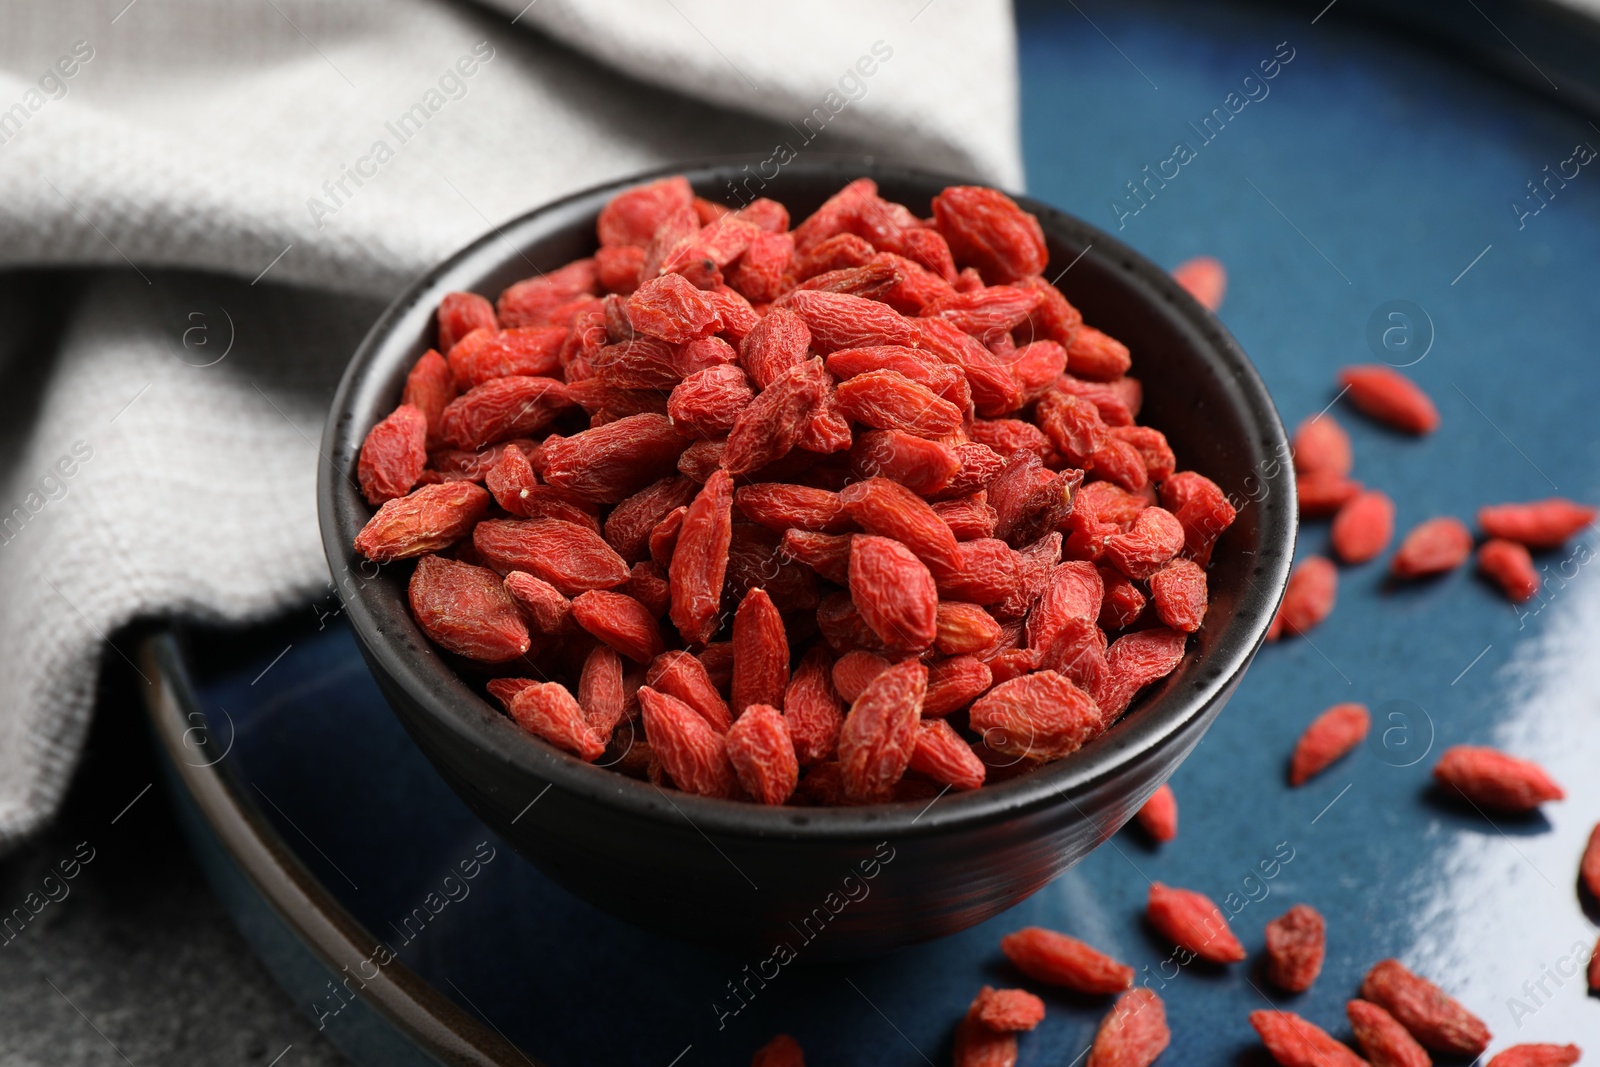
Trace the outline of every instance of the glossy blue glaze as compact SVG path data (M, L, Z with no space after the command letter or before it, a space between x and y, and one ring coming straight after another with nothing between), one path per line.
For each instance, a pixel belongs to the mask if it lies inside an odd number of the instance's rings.
M1549 569L1543 600L1519 612L1465 570L1417 587L1387 588L1383 561L1344 570L1337 613L1308 639L1286 640L1263 654L1197 752L1177 772L1180 838L1158 849L1128 830L1013 912L947 940L851 966L785 968L719 1029L719 1011L737 1006L726 987L759 959L728 959L635 933L547 883L501 845L467 896L446 906L408 946L393 926L437 891L485 832L409 743L377 694L348 635L331 619L328 630L292 635L293 647L258 684L250 684L284 642L264 643L253 661L202 678L206 706L226 708L240 728L233 766L278 807L265 806L288 840L374 934L438 987L549 1063L741 1064L774 1031L796 1034L815 1064L944 1062L953 1025L980 984L1015 984L995 946L1015 927L1047 924L1087 939L1134 965L1161 989L1179 1045L1162 1062L1206 1065L1257 1062L1247 1012L1270 1004L1289 1007L1348 1037L1342 1006L1374 959L1393 954L1455 992L1496 1032L1495 1049L1520 1041L1600 1039L1600 1003L1585 996L1581 976L1555 980L1596 935L1574 891L1578 853L1600 810L1600 582L1590 558L1594 534L1539 559ZM1344 363L1416 357L1368 349L1372 312L1393 299L1425 309L1435 338L1425 358L1407 369L1437 399L1444 425L1423 441L1396 436L1355 416L1343 400L1331 412L1351 431L1359 478L1397 500L1402 530L1431 514L1469 519L1480 503L1559 494L1600 501L1600 167L1592 164L1520 222L1509 205L1598 132L1573 114L1346 22L1337 7L1312 26L1318 4L1296 9L1026 3L1018 10L1029 192L1115 231L1123 185L1172 155L1181 139L1196 150L1118 234L1164 264L1202 253L1220 256L1231 272L1222 316L1258 364L1290 425L1335 400L1334 373ZM1435 797L1428 768L1444 746L1487 742L1539 760L1569 789L1539 817L1492 822ZM1149 879L1184 885L1240 904L1234 928L1252 952L1250 964L1161 970L1168 951L1143 929L1142 908ZM1294 999L1267 993L1256 964L1265 923L1295 901L1316 905L1329 920L1328 964L1313 991ZM1283 783L1294 738L1317 712L1334 701L1362 700L1374 710L1368 744L1298 792ZM1022 1042L1021 1064L1070 1064L1086 1047L1105 1005L1048 993L1049 1018ZM1246 105L1209 144L1186 124L1226 105L1230 90L1261 96L1258 63L1293 49L1264 96ZM1326 551L1326 525L1308 524L1300 553Z

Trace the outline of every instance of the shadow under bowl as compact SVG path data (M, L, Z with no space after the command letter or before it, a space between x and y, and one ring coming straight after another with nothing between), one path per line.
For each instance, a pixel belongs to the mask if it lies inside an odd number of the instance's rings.
M1145 692L1117 724L1077 753L1019 778L924 802L841 808L774 808L670 792L578 760L520 729L462 678L413 623L407 603L408 564L375 567L352 552L353 539L372 513L355 484L359 449L369 429L397 405L408 369L433 342L435 307L454 289L494 294L515 281L593 253L595 216L616 191L660 175L649 174L586 191L528 213L482 237L412 285L374 325L342 378L326 428L319 474L319 515L325 551L362 652L394 711L446 780L487 824L561 886L616 916L669 936L727 949L819 959L870 955L965 929L1029 897L1113 834L1192 750L1238 684L1265 634L1287 580L1296 534L1295 496L1284 429L1261 380L1233 338L1162 270L1109 235L1038 202L1018 200L1040 219L1051 257L1047 274L1094 325L1129 344L1146 394L1140 420L1165 432L1184 468L1207 474L1235 501L1240 515L1213 552L1208 619L1175 672ZM864 158L813 157L796 160L765 184L740 159L676 167L704 198L728 202L764 195L780 200L801 220L850 179L872 177L884 195L927 217L933 195L961 180Z

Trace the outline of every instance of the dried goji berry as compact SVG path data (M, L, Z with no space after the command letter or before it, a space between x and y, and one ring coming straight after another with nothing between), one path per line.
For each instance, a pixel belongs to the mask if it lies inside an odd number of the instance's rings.
M1226 269L1220 261L1211 256L1200 256L1188 260L1174 268L1172 272L1174 279L1207 310L1215 312L1222 305L1227 285Z
M693 285L680 274L668 273L644 282L628 299L628 317L634 328L642 333L674 344L678 344L715 331L720 324L716 307L707 294Z
M850 528L851 522L839 493L809 486L772 483L762 483L740 487L735 492L735 503L740 513L747 518L781 534L791 529L837 534Z
M1466 560L1472 550L1472 535L1463 522L1453 517L1441 516L1421 522L1406 535L1391 562L1391 573L1402 578L1415 578L1442 573L1454 569Z
M718 733L726 733L732 722L731 710L719 691L702 660L685 651L673 650L660 654L650 663L645 680L649 687L677 699L695 711Z
M732 710L737 718L747 706L758 704L781 708L789 677L789 647L783 621L766 590L757 588L745 595L735 615L732 632L734 660L732 686Z
M699 487L687 477L673 475L655 482L618 503L607 516L603 530L604 538L626 562L635 563L647 557L650 533L670 512L691 502Z
M1208 564L1213 544L1236 518L1236 510L1219 487L1209 479L1193 471L1179 471L1162 483L1159 489L1161 504L1177 518L1184 531L1186 552L1202 566Z
M604 246L643 245L649 242L661 223L674 212L693 205L694 194L687 180L681 176L672 176L627 190L611 199L601 211L597 223L600 244Z
M810 567L823 579L840 585L847 584L851 542L851 535L834 535L790 529L783 536L780 549L785 555Z
M946 656L975 653L988 647L1000 633L999 624L982 608L975 604L951 601L939 601L936 612L936 634L934 644L938 651Z
M359 453L358 476L362 490L369 503L378 505L408 493L418 481L426 464L427 417L417 407L403 403L370 430Z
M1436 780L1478 807L1513 813L1530 812L1544 802L1565 799L1565 792L1539 765L1487 747L1458 745L1445 749L1433 772Z
M794 791L799 779L799 765L785 718L776 708L763 702L745 706L726 734L727 754L740 784L748 794L761 803L775 805L784 803ZM736 660L735 684L738 685L738 669Z
M487 569L428 554L419 560L409 583L408 597L414 618L429 639L452 653L485 663L501 663L518 658L530 648L530 636L516 606L497 574Z
M1347 1003L1347 1013L1357 1042L1373 1067L1431 1067L1431 1059L1423 1048L1397 1020L1380 1006L1365 1000L1353 999Z
M570 619L571 601L551 584L526 572L513 570L505 576L504 584L532 631L549 636L558 635L565 630Z
M1185 655L1186 635L1164 627L1154 627L1125 635L1112 642L1106 652L1105 680L1100 690L1093 694L1104 716L1104 724L1108 725L1125 711L1134 697L1142 688L1170 674Z
M929 496L942 490L959 469L960 461L952 449L946 445L897 430L863 432L855 437L850 453L851 472L859 478L886 477L922 496Z
M1370 714L1365 706L1357 703L1340 703L1329 707L1310 724L1298 740L1291 760L1289 782L1291 786L1300 786L1357 747L1364 739L1370 727Z
M1023 387L1011 370L1008 361L986 349L977 339L967 334L954 324L938 318L919 318L914 323L915 345L930 353L942 362L958 367L967 376L977 413L986 416L1004 415L1017 409L1023 404Z
M1424 1046L1434 1052L1473 1057L1480 1055L1488 1046L1491 1034L1483 1022L1431 982L1414 974L1397 960L1387 959L1375 964L1364 978L1360 990L1361 997L1384 1008Z
M553 682L536 682L521 689L512 697L508 707L508 714L519 725L554 745L574 754L586 762L594 762L605 750L604 740L585 717L579 703L564 686Z
M1164 508L1151 506L1143 510L1126 531L1109 537L1105 543L1105 557L1128 577L1138 579L1150 578L1182 550L1185 543L1185 531L1178 519Z
M1331 542L1335 554L1345 563L1358 564L1373 559L1386 548L1392 536L1395 510L1393 503L1387 495L1378 491L1364 491L1353 497L1340 507L1331 526Z
M447 351L466 335L479 328L496 329L498 325L492 305L483 296L469 292L450 292L442 298L436 314L438 331L438 346L440 350Z
M1135 623L1143 611L1147 601L1145 594L1132 580L1113 568L1101 565L1098 569L1104 583L1104 595L1098 621L1102 628L1109 630L1125 629Z
M716 797L731 797L735 790L735 778L728 756L724 735L716 731L696 712L682 701L647 686L639 690L640 705L646 734L664 769L678 789L688 793Z
M1045 1016L1045 1006L1042 1000L1033 994L1021 989L996 989L984 985L970 1009L982 1024L997 1032L1032 1031Z
M1011 963L1027 976L1036 980L1091 995L1117 993L1132 987L1135 971L1077 939L1040 927L1028 927L1004 936L1001 940L1001 949Z
M1031 451L1043 459L1047 457L1053 447L1044 432L1031 423L1018 419L976 419L968 426L967 432L973 441L987 445L1001 455L1007 457L1019 450Z
M820 646L814 646L801 658L792 675L784 696L783 712L799 763L806 766L822 762L834 755L844 716L843 705L831 682L831 667L827 651Z
M1085 1067L1149 1067L1170 1043L1170 1032L1166 1019L1164 1004L1156 993L1147 987L1140 987L1121 994L1099 1025Z
M1330 473L1314 472L1299 476L1296 485L1298 512L1302 518L1323 518L1336 514L1338 510L1361 494L1365 488L1359 481Z
M603 643L596 645L585 659L580 675L577 698L586 720L602 742L608 740L616 726L625 715L627 703L622 660L614 649Z
M1073 376L1094 381L1109 381L1125 375L1132 365L1128 347L1107 334L1084 324L1076 331L1068 348L1068 369Z
M1487 541L1479 548L1477 558L1478 569L1496 583L1514 603L1522 603L1537 595L1541 584L1540 576L1526 547L1518 542L1496 538Z
M496 442L527 435L542 429L570 404L563 383L552 378L513 376L489 380L451 401L440 416L440 434L443 441L457 448L477 449Z
M801 1047L791 1035L779 1034L758 1049L751 1060L750 1067L806 1067Z
M997 513L987 502L987 493L983 489L974 493L933 504L933 511L951 530L958 541L992 537L998 520Z
M1289 633L1305 633L1326 619L1335 606L1337 595L1337 572L1333 564L1323 557L1312 556L1305 559L1292 570L1278 612L1282 627Z
M927 502L903 486L886 478L874 477L847 486L839 495L845 513L869 533L899 541L913 552L936 574L951 574L961 565L955 534Z
M853 377L837 386L836 395L840 410L849 419L877 429L895 429L927 437L939 437L954 433L962 424L962 413L955 405L939 396L927 387L893 370L874 370Z
M549 583L568 596L591 590L611 589L627 580L628 566L594 530L562 520L483 520L473 530L473 545L489 564L503 573L518 570L528 572Z
M1309 989L1321 971L1325 952L1325 923L1320 913L1307 905L1297 904L1267 924L1265 934L1267 958L1267 978L1281 989L1296 993Z
M1042 229L1034 216L1021 210L1011 198L997 190L978 186L953 186L945 189L933 199L934 220L940 234L945 238L956 263L976 267L990 284L1020 279L1041 273L1048 260Z
M959 790L976 789L983 784L987 768L973 753L969 744L942 718L923 719L918 723L916 740L909 768L927 776L935 781Z
M447 361L458 388L473 388L495 378L514 376L546 377L560 368L559 355L570 330L564 327L528 327L508 330L481 329L473 331L447 351Z
M1352 403L1368 416L1405 432L1416 434L1431 433L1439 424L1439 414L1432 401L1424 391L1408 378L1389 367L1381 365L1346 366L1340 373L1339 380L1348 391Z
M1330 415L1325 412L1304 420L1296 430L1292 440L1293 463L1296 471L1302 475L1315 474L1348 477L1353 469L1353 451L1349 436Z
M641 284L645 255L645 250L641 245L601 247L595 254L596 274L601 287L612 293L623 295L631 294Z
M710 476L685 515L669 569L672 592L671 620L685 641L692 644L706 645L715 634L732 533L732 481L727 471L719 471Z
M915 338L912 323L884 303L849 294L808 290L795 292L790 305L810 330L812 350L823 355L842 349L881 345L912 345Z
M971 707L969 714L970 727L979 734L987 747L1015 756L1047 761L1072 753L1101 730L1102 714L1092 697L1055 671L1043 671L1008 680L991 689Z
M1479 524L1488 537L1515 541L1534 549L1554 548L1591 524L1596 517L1596 509L1561 498L1551 498L1535 502L1502 504L1481 508L1478 513Z
M793 237L786 232L769 232L756 235L732 270L726 273L726 282L751 301L759 303L769 302L777 298L782 291L785 271L792 256L794 244Z
M1580 864L1580 877L1582 885L1592 900L1600 901L1600 824L1596 824L1589 837Z
M873 652L857 649L840 655L833 664L830 677L834 689L845 702L853 702L874 678L892 665L890 660Z
M909 765L916 744L917 726L927 683L927 669L914 659L902 662L881 673L854 702L842 726L838 742L839 760L845 794L859 801L881 798L899 781Z
M1581 1050L1575 1045L1538 1044L1521 1044L1504 1049L1488 1061L1488 1067L1569 1067L1581 1058Z
M541 456L544 466L542 477L550 485L584 499L603 504L616 503L656 481L676 473L676 461L688 443L673 427L668 416L657 414L637 414L545 444Z
M974 1009L970 1009L956 1028L953 1049L953 1067L1015 1067L1018 1053L1017 1040L1014 1033L995 1031L978 1020Z
M1163 783L1151 796L1135 815L1139 824L1157 843L1173 840L1177 835L1178 809L1174 792L1169 784Z
M957 544L957 565L952 572L936 580L939 594L946 599L967 601L986 605L1000 604L1023 593L1022 557L1004 542L994 538L980 538ZM1039 560L1038 581L1032 592L1036 596L1049 572L1051 561ZM1013 617L1025 614L1031 600L1008 614ZM1055 554L1059 560L1059 545Z
M726 449L722 457L722 466L731 474L743 474L757 470L788 454L798 442L813 409L821 401L827 388L826 375L819 360L794 365L760 392L738 416L728 436Z
M917 651L932 645L936 634L937 589L928 569L909 548L897 541L874 535L855 535L851 540L849 571L850 597L865 622L883 645L893 648Z
M1246 957L1246 952L1229 927L1225 916L1209 898L1195 891L1169 887L1159 882L1153 882L1149 890L1146 915L1152 928L1173 944L1209 962L1222 964L1240 961Z
M1349 1048L1334 1039L1314 1024L1291 1012L1260 1010L1250 1013L1249 1021L1274 1059L1283 1067L1366 1067L1366 1062Z
M572 617L583 629L631 660L646 665L663 651L663 640L656 618L639 602L623 594L604 590L591 590L576 597L572 602Z
M385 563L438 551L469 535L477 523L487 512L491 495L473 482L460 481L421 486L406 496L387 501L363 527L354 542L355 550L375 562Z
M949 714L966 706L988 689L992 683L992 673L987 664L975 656L961 655L936 662L929 667L929 680L923 707L923 718L933 718Z
M429 349L417 362L408 374L401 401L402 405L412 405L424 414L427 427L427 447L431 449L441 444L441 419L444 409L457 396L457 388L446 361L437 351Z
M1104 591L1103 580L1093 564L1077 561L1059 563L1051 569L1037 601L1027 618L1026 631L1028 647L1042 654L1051 648L1068 619L1093 619L1098 616Z
M1206 572L1190 559L1175 559L1167 564L1149 578L1151 599L1162 622L1172 629L1186 633L1192 633L1199 629L1204 618L1208 602Z

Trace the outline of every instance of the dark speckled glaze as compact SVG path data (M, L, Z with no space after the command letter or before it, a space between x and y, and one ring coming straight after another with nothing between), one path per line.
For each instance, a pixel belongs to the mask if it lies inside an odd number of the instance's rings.
M1110 836L1191 751L1238 684L1260 644L1287 577L1297 528L1284 430L1262 382L1232 337L1152 263L1097 229L1037 202L1020 201L1040 218L1050 249L1050 276L1091 321L1129 344L1147 395L1141 420L1165 431L1184 467L1210 476L1241 504L1239 519L1218 544L1210 574L1213 599L1206 625L1176 673L1145 694L1116 726L1076 754L1020 779L932 802L835 809L775 809L672 793L578 761L521 731L458 676L413 625L405 602L406 565L386 567L377 576L349 547L370 513L353 479L365 432L397 404L407 369L432 341L434 309L444 292L466 289L493 295L509 283L593 251L593 219L610 196L641 178L584 192L530 213L464 249L411 287L380 319L355 355L335 397L322 448L318 504L324 546L364 656L395 712L438 770L480 817L561 885L613 914L664 934L728 948L765 947L798 931L810 958L868 955L962 930L1030 896ZM927 216L931 197L955 179L861 159L832 157L794 161L763 192L785 202L798 220L851 178L873 176L884 194ZM743 160L681 167L702 196L721 200ZM870 894L851 900L862 877L870 876Z

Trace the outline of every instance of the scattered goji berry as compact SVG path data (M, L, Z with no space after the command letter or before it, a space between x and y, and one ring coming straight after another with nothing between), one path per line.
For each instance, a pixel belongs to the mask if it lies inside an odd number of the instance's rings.
M997 1032L1016 1032L1033 1030L1045 1017L1045 1004L1036 995L1020 989L996 989L984 985L970 1008L983 1025Z
M1231 930L1222 912L1208 897L1194 891L1170 887L1154 881L1149 890L1146 915L1152 928L1173 944L1209 962L1222 964L1244 960L1246 952Z
M1249 1020L1274 1060L1283 1067L1367 1067L1365 1060L1314 1024L1292 1012L1259 1010L1250 1013Z
M1223 264L1212 256L1199 256L1186 261L1172 269L1173 278L1207 310L1214 312L1221 306L1227 288L1227 275Z
M1019 1053L1015 1033L992 1030L978 1019L974 1008L969 1010L957 1027L954 1039L953 1058L954 1067L1015 1067Z
M1565 792L1539 765L1487 747L1459 745L1445 749L1433 770L1436 780L1478 807L1504 812L1519 813L1532 811L1544 802L1564 799Z
M1356 748L1364 739L1370 727L1370 715L1366 707L1357 703L1341 703L1329 707L1310 724L1298 740L1292 756L1289 774L1289 785L1298 787Z
M1503 1050L1488 1060L1488 1067L1569 1067L1581 1058L1581 1051L1576 1045L1536 1044L1520 1044Z
M1305 420L1297 427L1291 443L1294 468L1301 475L1319 474L1347 478L1353 469L1353 451L1349 436L1330 414L1324 412Z
M1463 522L1453 517L1443 516L1427 520L1413 528L1404 538L1391 562L1391 571L1397 577L1410 579L1442 573L1454 569L1466 560L1472 550L1472 535Z
M1346 366L1340 373L1339 380L1348 391L1352 403L1368 416L1405 432L1425 435L1436 429L1440 420L1437 409L1426 393L1408 378L1389 367L1381 365Z
M1491 1035L1484 1023L1432 983L1414 974L1397 960L1387 959L1375 964L1363 979L1360 991L1361 998L1380 1006L1397 1020L1424 1046L1434 1052L1458 1055L1470 1058L1480 1055L1488 1046Z
M1099 1025L1085 1067L1149 1067L1169 1045L1171 1037L1162 1000L1155 992L1147 987L1140 987L1121 994Z
M1378 1005L1361 999L1353 999L1347 1003L1347 1012L1357 1044L1362 1048L1373 1067L1431 1067L1432 1062L1426 1051L1394 1017Z
M1496 538L1487 541L1479 548L1477 558L1478 569L1497 584L1514 603L1522 603L1537 595L1541 584L1540 576L1526 547L1518 542Z
M799 1044L791 1035L779 1034L758 1049L751 1060L750 1067L805 1067L803 1052Z
M1299 993L1309 989L1321 971L1325 953L1325 923L1321 914L1308 905L1296 904L1285 913L1269 922L1266 927L1267 978L1284 991Z
M726 734L727 754L739 782L746 792L762 804L775 805L783 804L795 790L800 769L785 717L771 705L758 703L745 706Z
M1025 975L1036 980L1091 995L1119 993L1132 987L1135 971L1081 941L1058 932L1039 927L1028 927L1004 936L1001 941L1001 949L1011 963Z
M1600 902L1600 823L1591 830L1580 864L1580 876L1582 886L1588 893L1591 900Z
M1305 633L1321 623L1332 613L1337 597L1337 572L1332 562L1320 556L1312 556L1305 559L1293 569L1279 606L1278 617L1284 630L1293 634Z
M1561 498L1551 498L1535 502L1502 504L1481 508L1478 513L1479 524L1486 536L1519 542L1532 549L1556 548L1573 535L1589 526L1596 517L1596 509Z
M1162 783L1135 815L1137 822L1151 838L1158 842L1170 841L1176 837L1178 826L1178 808L1174 792L1169 783Z
M1333 550L1340 560L1348 564L1364 563L1376 557L1386 548L1392 536L1395 510L1393 503L1387 495L1378 491L1365 491L1357 494L1342 505L1335 516L1330 531Z

